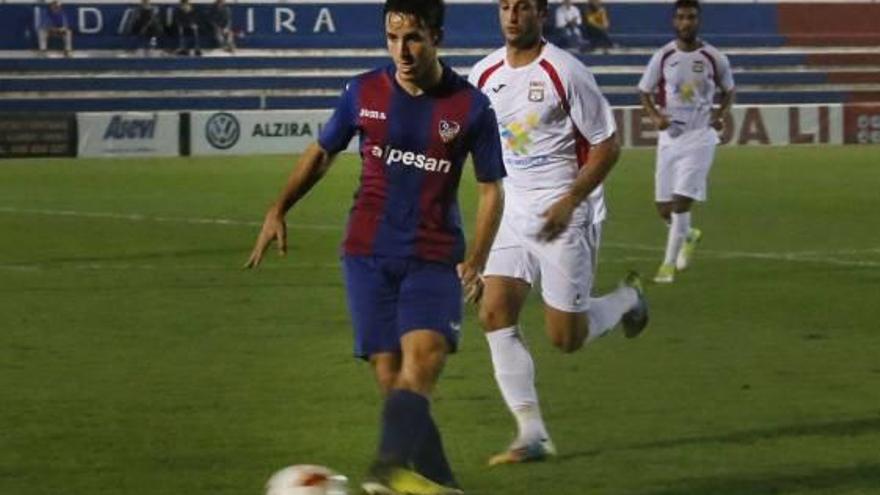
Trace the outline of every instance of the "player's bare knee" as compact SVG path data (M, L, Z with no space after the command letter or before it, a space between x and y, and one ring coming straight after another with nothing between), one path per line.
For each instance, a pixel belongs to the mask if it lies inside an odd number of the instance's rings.
M394 384L395 388L402 388L426 395L430 394L439 376L445 362L445 354L427 354L411 360L407 360L400 374L398 375Z
M578 325L548 325L548 332L552 345L564 353L573 353L580 349L584 344L586 332L581 330Z
M688 212L691 208L694 199L688 197L682 196L675 196L674 203L670 206L673 213L679 214Z
M574 352L583 347L588 331L588 322L585 313L569 312L562 311L548 305L545 308L545 325L552 344L557 348L563 352L568 353Z
M488 276L485 279L485 286L482 301L479 308L478 317L484 332L489 332L517 325L519 313L530 289L529 284L522 280L508 277Z
M395 386L412 390L426 395L431 390L445 363L446 355L448 351L448 344L442 335L429 331L420 331L404 336L402 369Z
M564 353L573 353L580 349L583 345L584 339L579 338L571 332L563 332L551 335L551 343L558 349Z
M425 372L432 372L442 367L445 361L446 353L444 348L433 348L431 349L425 349L414 355L414 359L406 363L408 368Z
M485 332L488 332L497 329L493 326L497 320L498 315L495 309L485 304L481 304L478 311L478 318L481 326Z
M376 381L382 395L386 396L394 386L397 381L398 377L398 373L384 372L377 372L375 375Z
M672 204L668 202L658 202L655 204L659 216L667 222L671 221Z
M375 379L382 395L387 395L394 386L397 380L401 365L400 355L389 353L383 353L371 356L370 361Z
M515 325L516 321L505 307L495 304L481 304L478 315L481 326L486 333L511 326Z

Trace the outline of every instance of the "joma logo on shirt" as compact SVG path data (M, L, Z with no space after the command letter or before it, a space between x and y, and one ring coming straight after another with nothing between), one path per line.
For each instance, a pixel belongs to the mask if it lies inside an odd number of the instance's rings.
M360 111L360 117L365 118L377 120L386 120L386 115L384 112L362 108Z
M396 165L413 166L417 168L432 172L449 173L451 166L451 161L444 159L439 159L428 156L424 154L401 150L387 146L384 149L374 145L371 151L372 155L377 158L381 158L388 166Z

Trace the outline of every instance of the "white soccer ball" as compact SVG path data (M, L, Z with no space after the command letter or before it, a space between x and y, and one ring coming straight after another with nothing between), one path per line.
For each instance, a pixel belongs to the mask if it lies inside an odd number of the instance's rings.
M314 465L294 465L282 469L271 476L266 485L266 495L347 495L347 478L326 467Z

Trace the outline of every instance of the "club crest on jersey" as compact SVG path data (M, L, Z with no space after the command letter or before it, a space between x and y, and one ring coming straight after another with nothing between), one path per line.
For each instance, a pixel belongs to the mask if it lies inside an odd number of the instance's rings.
M703 72L705 68L704 66L704 62L700 60L695 60L697 61L693 61L692 70L695 73L701 73Z
M440 120L439 123L439 134L443 142L448 144L454 140L457 136L460 131L460 124L454 121Z
M540 102L544 101L545 86L543 81L530 81L528 95L528 100L532 102Z

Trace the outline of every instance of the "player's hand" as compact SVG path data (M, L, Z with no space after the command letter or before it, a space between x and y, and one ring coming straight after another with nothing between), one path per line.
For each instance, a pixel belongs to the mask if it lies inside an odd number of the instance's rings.
M652 120L657 130L661 131L665 130L670 127L671 124L669 120L666 116L658 114L659 115L652 116Z
M267 213L259 235L256 242L249 259L245 265L245 268L255 268L261 263L264 253L272 242L276 241L280 256L286 255L287 249L287 244L286 225L283 213L279 213L277 209L273 207Z
M465 260L457 265L456 269L462 285L465 301L474 304L478 303L482 295L483 285L481 274L482 270L482 265L477 263L473 260Z
M718 115L713 114L711 119L710 126L717 131L721 132L724 128L724 122L722 118Z
M556 239L565 231L569 224L577 204L568 194L562 198L558 200L545 211L542 216L545 220L544 225L537 235L538 240L544 242L550 242Z

